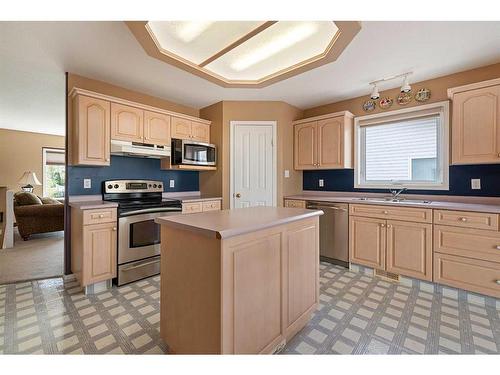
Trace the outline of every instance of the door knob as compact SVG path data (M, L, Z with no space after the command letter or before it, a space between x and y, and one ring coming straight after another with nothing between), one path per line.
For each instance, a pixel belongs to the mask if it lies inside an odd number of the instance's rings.
M240 198L241 196L241 194L240 193L236 193L235 196L236 198Z
M112 230L115 231L118 229L115 227L113 227Z

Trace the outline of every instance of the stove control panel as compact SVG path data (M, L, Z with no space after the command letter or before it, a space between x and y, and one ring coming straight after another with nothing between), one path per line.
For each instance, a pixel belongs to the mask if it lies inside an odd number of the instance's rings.
M159 192L163 192L163 181L143 180L111 180L103 182L104 193L144 193Z

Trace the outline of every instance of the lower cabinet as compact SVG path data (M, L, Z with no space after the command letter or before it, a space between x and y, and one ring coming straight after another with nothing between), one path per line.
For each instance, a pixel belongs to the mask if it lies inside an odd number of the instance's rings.
M388 220L386 225L387 231L386 262L386 271L407 276L425 280L432 281L432 224L428 224Z
M349 238L350 260L351 262L379 269L385 269L386 230L385 229L386 221L382 219L378 219L361 217L350 217Z
M379 219L373 218L351 216L349 233L350 262L410 277L432 281L432 224Z
M117 267L117 235L116 208L112 209L113 213L109 215L105 215L111 209L101 210L81 210L72 208L71 233L71 257L72 271L82 287L99 282L109 280L116 277ZM89 217L96 216L95 223L89 222Z
M306 208L306 202L302 200L286 199L285 199L284 203L284 207L293 208Z
M185 214L212 211L221 210L221 200L210 200L208 201L190 202L182 203L182 213Z

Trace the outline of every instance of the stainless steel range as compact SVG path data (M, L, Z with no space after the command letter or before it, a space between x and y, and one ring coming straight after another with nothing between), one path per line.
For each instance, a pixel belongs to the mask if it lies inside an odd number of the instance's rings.
M183 210L180 200L162 198L163 186L163 181L139 180L112 180L103 182L103 200L118 203L118 260L117 285L121 285L160 273L160 226L153 221L156 217L179 214Z

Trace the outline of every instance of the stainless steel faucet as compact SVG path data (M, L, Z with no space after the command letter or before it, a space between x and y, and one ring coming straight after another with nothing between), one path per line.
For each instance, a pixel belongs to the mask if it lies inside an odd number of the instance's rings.
M396 200L403 192L407 190L407 188L402 188L398 190L390 190L390 192L392 196L392 200Z

